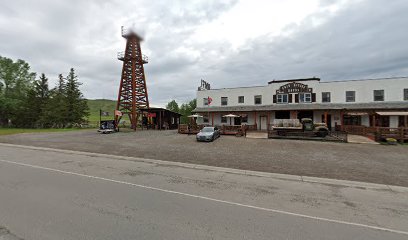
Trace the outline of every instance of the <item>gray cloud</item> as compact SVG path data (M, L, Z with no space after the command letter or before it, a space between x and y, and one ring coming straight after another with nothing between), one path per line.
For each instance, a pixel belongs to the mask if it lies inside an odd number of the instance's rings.
M378 0L372 1L363 1L350 5L333 15L328 15L321 14L325 21L321 25L313 26L312 21L316 16L310 16L297 26L292 26L290 36L273 38L266 35L251 42L248 48L231 56L218 67L219 71L212 74L211 78L218 79L224 79L215 83L223 87L227 86L254 85L264 84L271 79L281 79L318 76L328 81L333 80L398 76L408 76L408 47L405 43L408 39L408 35L405 29L408 23L408 18L405 13L408 9L408 3L404 0L389 2Z
M74 67L84 84L82 88L87 98L116 98L122 63L116 59L116 52L124 49L125 41L120 35L120 25L133 25L144 32L143 52L149 56L150 62L145 67L151 104L162 105L174 98L181 102L194 98L196 88L201 78L208 80L215 87L224 87L262 85L272 79L292 78L318 76L325 80L331 80L408 75L408 35L405 29L408 24L407 10L408 4L403 0L386 1L378 0L353 1L335 13L322 10L306 18L299 24L290 24L284 29L288 34L280 36L270 36L267 31L264 35L251 40L237 50L233 50L229 41L217 40L197 43L188 39L196 33L198 26L215 20L235 6L237 0L217 1L154 1L142 0L129 2L119 1L60 1L43 0L39 1L10 1L0 3L0 55L15 58L25 59L31 64L34 71L46 73L51 80L55 81L58 73L66 74L70 67ZM337 0L322 0L320 4L322 9L337 2Z

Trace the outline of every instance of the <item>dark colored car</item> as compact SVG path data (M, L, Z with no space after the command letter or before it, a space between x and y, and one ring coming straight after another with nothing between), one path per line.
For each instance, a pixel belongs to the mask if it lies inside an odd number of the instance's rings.
M217 138L220 137L220 132L218 128L216 127L204 127L196 136L197 141L212 141Z

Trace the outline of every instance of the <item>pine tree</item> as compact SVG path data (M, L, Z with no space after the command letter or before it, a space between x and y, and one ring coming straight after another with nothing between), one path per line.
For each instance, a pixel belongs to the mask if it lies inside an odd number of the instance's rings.
M49 99L50 92L48 86L48 80L43 72L40 79L34 81L34 87L28 91L27 101L25 102L26 114L25 126L32 127L43 127L43 123L40 120L43 113L45 107Z
M67 115L66 95L65 88L66 84L62 74L59 74L59 79L56 87L55 87L48 93L49 97L44 106L39 121L43 127L51 127L62 128L67 125Z
M171 111L179 113L180 110L178 104L175 100L170 101L166 106L166 109Z
M68 113L67 118L67 123L72 125L76 125L80 124L84 121L84 117L89 116L89 110L86 99L84 99L83 95L78 87L82 84L78 81L78 77L75 75L75 71L72 67L67 77L67 82L65 87L66 91L66 104Z

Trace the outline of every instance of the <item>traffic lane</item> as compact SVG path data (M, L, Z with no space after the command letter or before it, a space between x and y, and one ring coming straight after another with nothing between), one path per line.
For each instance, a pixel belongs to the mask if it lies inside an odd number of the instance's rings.
M26 239L406 239L406 235L387 232L355 226L346 225L280 214L203 199L199 199L175 194L151 190L123 184L44 170L4 163L0 163L0 225L6 226L17 235Z
M82 153L46 151L44 149L38 150L0 146L0 161L8 159L16 164L27 164L31 166L50 168L56 171L65 171L73 173L79 173L157 188L166 189L188 194L193 194L215 199L266 208L279 212L284 211L288 214L303 214L313 218L325 218L329 220L383 227L398 230L406 230L408 225L407 210L408 196L407 192L395 192L388 188L373 189L339 186L328 184L311 183L286 180L280 180L275 178L247 176L240 174L231 174L220 172L194 169L187 167L178 167L165 164L159 164L136 161L130 161L107 156L90 156Z
M39 166L119 180L194 194L225 200L234 201L241 203L314 216L365 224L403 230L408 227L408 196L407 192L396 192L391 190L349 187L339 186L328 184L311 183L295 181L281 180L275 178L247 176L239 174L232 174L181 167L177 167L164 164L155 164L137 161L118 160L114 158L89 156L81 153L64 153L51 151L37 150L0 146L0 159L7 159L11 161L24 163Z

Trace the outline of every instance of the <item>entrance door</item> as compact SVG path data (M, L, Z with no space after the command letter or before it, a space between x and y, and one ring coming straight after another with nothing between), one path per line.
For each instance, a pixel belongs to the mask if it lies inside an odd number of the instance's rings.
M331 130L332 126L331 124L332 124L331 118L331 114L327 114L327 122L326 124L329 130ZM323 113L321 120L322 118L322 122L326 121L325 120L324 115Z
M234 125L241 125L241 117L235 117L234 120Z
M259 118L259 130L267 130L267 118L266 116L262 116L262 114Z

